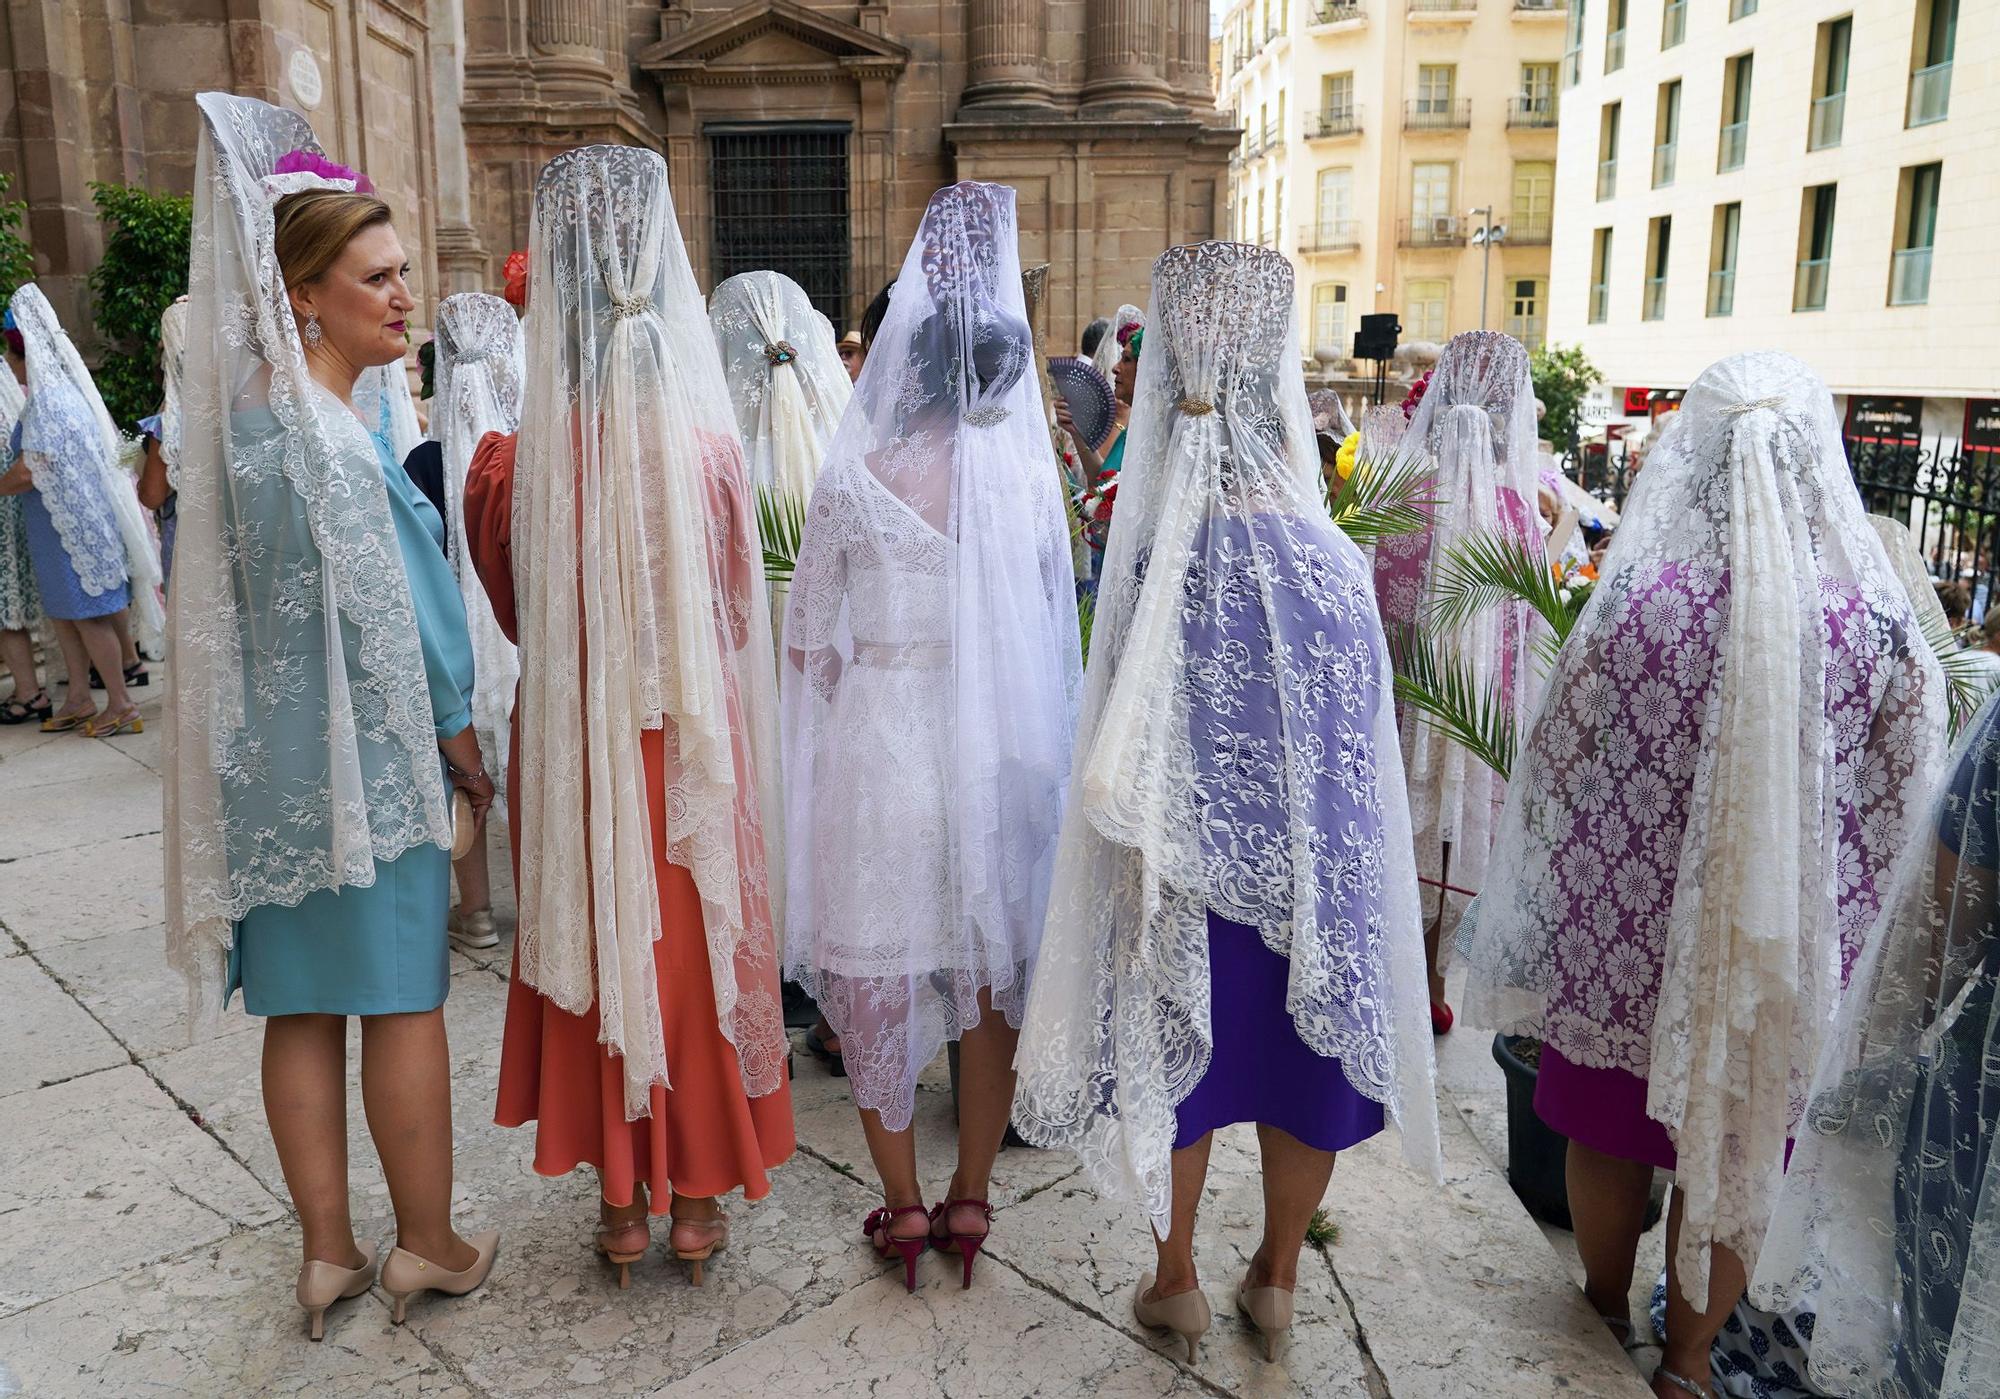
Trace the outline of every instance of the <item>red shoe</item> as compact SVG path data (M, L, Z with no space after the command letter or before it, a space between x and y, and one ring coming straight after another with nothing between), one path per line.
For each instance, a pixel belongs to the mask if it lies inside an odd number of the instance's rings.
M907 1291L914 1293L917 1262L931 1242L928 1233L906 1238L892 1234L889 1229L897 1219L912 1213L929 1217L922 1204L895 1208L879 1207L866 1216L862 1228L877 1256L885 1261L900 1255L905 1266ZM877 1242L875 1235L880 1231L884 1242Z
M942 1252L959 1251L963 1261L962 1289L969 1289L976 1257L990 1233L993 1209L987 1201L978 1199L943 1200L929 1212L932 1223L931 1246ZM961 1234L949 1228L949 1211L959 1207L972 1207L982 1211L990 1229L976 1234ZM941 1236L934 1231L940 1222L945 1223L947 1232Z
M1450 1032L1455 1022L1455 1016L1450 1006L1442 1002L1433 1002L1430 1008L1432 1027L1435 1036L1442 1036Z

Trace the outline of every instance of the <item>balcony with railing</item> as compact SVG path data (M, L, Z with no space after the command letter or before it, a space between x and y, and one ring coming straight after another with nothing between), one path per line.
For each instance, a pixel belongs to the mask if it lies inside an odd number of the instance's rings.
M1679 45L1685 38L1686 14L1686 0L1669 0L1663 10L1661 45L1662 50Z
M1812 104L1809 125L1808 149L1813 151L1840 146L1843 134L1845 92L1816 98Z
M1621 70L1624 65L1626 48L1626 30L1622 28L1607 32L1605 44L1604 73L1609 74Z
M1363 130L1362 111L1358 104L1328 111L1306 114L1304 132L1306 139L1313 140L1356 136Z
M1413 15L1431 15L1470 18L1477 8L1478 0L1408 0L1408 12Z
M1307 25L1309 29L1366 20L1366 7L1357 0L1313 0L1307 11Z
M1506 333L1521 343L1523 347L1531 351L1538 349L1544 344L1546 332L1546 318L1538 315L1523 316L1508 316L1506 323Z
M1831 258L1813 259L1803 259L1798 262L1795 276L1794 311L1821 311L1826 307Z
M1652 187L1656 189L1671 186L1674 182L1676 169L1677 143L1668 142L1655 145L1652 163Z
M1927 303L1933 250L1928 247L1897 250L1893 255L1890 300L1891 305L1918 305Z
M1463 220L1453 215L1433 215L1399 220L1399 245L1408 248L1444 248L1465 246L1467 231Z
M1507 220L1505 239L1506 245L1539 246L1548 245L1552 239L1553 216L1549 211L1515 215Z
M1747 148L1747 120L1725 124L1721 127L1717 168L1719 174L1739 170L1744 164Z
M1553 95L1531 97L1517 97L1509 99L1506 124L1508 128L1555 128L1558 123L1558 112L1557 101Z
M1468 128L1471 124L1471 99L1418 98L1405 101L1404 126L1405 130L1444 130Z
M1643 318L1649 322L1664 319L1666 304L1667 278L1663 276L1646 278L1643 302Z
M1616 192L1617 160L1613 158L1598 161L1595 199L1601 201L1608 200L1614 197Z
M1711 317L1730 317L1733 312L1735 269L1718 269L1709 273L1707 315Z
M1911 75L1907 126L1914 127L1944 120L1948 115L1953 62L1947 60L1915 71Z
M1567 0L1514 0L1513 8L1516 14L1549 14L1560 13L1566 9Z
M1608 283L1599 281L1590 285L1588 319L1591 324L1602 324L1608 320L1608 310L1609 290Z
M1566 88L1576 85L1581 79L1581 51L1577 49L1565 50L1561 60L1562 85Z
M1360 247L1360 224L1358 220L1326 218L1302 227L1299 232L1298 249L1301 254L1313 254L1351 251Z
M1274 121L1265 126L1259 154L1282 150L1286 142L1286 133L1283 127Z

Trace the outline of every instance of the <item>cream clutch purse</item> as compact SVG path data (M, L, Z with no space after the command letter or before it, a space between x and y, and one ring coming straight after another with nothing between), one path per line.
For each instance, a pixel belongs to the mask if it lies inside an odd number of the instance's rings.
M454 862L461 859L472 850L478 833L478 825L470 799L464 790L455 788L452 802L454 829L451 857Z

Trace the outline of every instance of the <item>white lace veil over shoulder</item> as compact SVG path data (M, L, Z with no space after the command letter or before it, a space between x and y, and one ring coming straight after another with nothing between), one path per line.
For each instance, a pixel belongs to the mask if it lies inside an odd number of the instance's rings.
M1338 1059L1353 1087L1390 1110L1412 1160L1435 1174L1440 1162L1416 875L1397 746L1389 659L1361 552L1333 526L1322 495L1312 420L1296 355L1292 268L1281 255L1241 244L1207 243L1172 249L1157 261L1118 506L1099 593L1074 776L1040 965L1018 1057L1017 1123L1030 1140L1076 1150L1099 1191L1142 1204L1162 1236L1168 1228L1175 1110L1206 1072L1213 1045L1207 915L1249 924L1292 968L1283 1013L1313 1052Z
M1431 526L1423 532L1381 540L1376 549L1375 581L1381 616L1393 640L1421 624L1436 594L1439 578L1454 551L1475 537L1506 536L1540 558L1544 548L1536 502L1538 458L1528 354L1517 340L1498 332L1477 331L1458 334L1447 345L1408 426L1407 441L1433 464ZM1445 892L1435 884L1475 893L1482 887L1505 780L1406 706L1400 720L1420 876L1426 883L1427 915ZM1506 602L1486 607L1453 628L1426 627L1441 653L1464 661L1478 691L1494 693L1520 732L1533 712L1539 681L1532 642L1542 624L1526 603Z
M160 361L163 379L163 390L161 411L160 455L166 467L170 487L178 489L180 451L182 432L181 382L185 356L188 297L181 296L167 306L160 318Z
M563 153L540 172L531 229L526 388L517 453L513 529L522 671L515 805L521 825L519 967L523 979L564 1010L582 1016L597 1001L600 1041L622 1060L627 1116L649 1113L651 1088L669 1083L654 948L663 928L655 844L691 875L700 895L719 1029L735 1050L747 1093L762 1097L783 1084L786 1057L769 886L782 868L780 845L762 813L778 811L775 682L760 540L717 351L674 215L663 158L638 147L589 146ZM649 783L641 731L663 732L665 791Z
M1308 394L1315 430L1332 435L1338 443L1357 430L1338 392L1330 388L1323 388Z
M710 316L754 486L791 495L802 504L808 499L842 414L852 394L852 384L840 360L831 323L813 307L805 291L790 278L773 271L753 271L730 278L716 288L710 300Z
M168 696L165 784L168 959L189 978L198 1011L220 1002L232 923L259 905L294 906L314 891L372 884L377 866L423 843L448 845L451 831L416 620L378 454L356 415L312 380L274 250L272 168L284 153L319 148L303 117L253 99L211 92L200 95L186 352L181 381L182 431L175 578L170 604L175 677Z
M122 464L123 441L82 359L40 287L31 282L17 288L9 305L24 343L29 395L21 415L24 451L43 461L62 481L47 488L37 481L58 533L87 591L97 594L116 587L121 573L129 582L134 634L143 648L160 655L165 633L161 563L150 523L137 497L135 480ZM107 507L118 536L118 558L83 544L92 532L81 517ZM77 496L99 498L102 506L90 505ZM65 509L65 501L74 499L77 510Z
M1146 313L1139 307L1129 304L1121 304L1091 357L1096 368L1108 381L1112 379L1115 367L1123 355L1125 346L1119 334L1125 327L1135 325L1143 328L1146 323Z
M2000 1364L2000 1177L2000 883L2000 697L1988 702L1961 739L1928 819L1913 831L1826 1043L1751 1292L1759 1301L1781 1306L1802 1300L1818 1312L1809 1370L1829 1392L1880 1399L1917 1395L1970 1399L1990 1393Z
M430 433L441 449L450 556L465 607L474 660L473 720L490 774L503 786L509 770L510 719L519 667L517 650L502 632L471 560L464 518L465 487L473 450L487 432L512 433L519 427L523 366L522 331L513 307L498 296L475 292L450 295L439 305L436 322Z
M1022 289L1012 188L963 182L932 196L812 498L787 607L785 670L786 785L791 857L787 971L808 987L841 1036L856 1101L894 1129L909 1123L917 1074L944 1043L978 1020L981 990L1010 1024L1018 1025L1043 922L1069 764L1081 660L1065 507L1050 452Z
M1595 591L1565 645L1515 770L1477 917L1459 941L1468 969L1468 1017L1535 1031L1572 1063L1623 1070L1647 1082L1647 1112L1673 1138L1686 1214L1678 1260L1684 1291L1698 1307L1707 1295L1708 1244L1726 1245L1754 1269L1792 1129L1852 957L1880 899L1880 884L1929 788L1944 733L1944 680L1853 487L1828 390L1802 362L1761 351L1720 360L1696 379L1628 502ZM1557 1007L1550 996L1582 979L1593 995Z

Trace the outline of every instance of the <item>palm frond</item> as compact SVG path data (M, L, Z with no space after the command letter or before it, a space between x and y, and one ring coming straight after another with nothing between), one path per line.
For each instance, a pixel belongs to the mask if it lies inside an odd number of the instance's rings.
M794 493L769 487L758 487L756 509L767 583L789 583L795 568L806 518L806 502Z
M1566 599L1549 565L1519 540L1489 533L1470 536L1447 554L1436 572L1426 621L1443 631L1454 630L1488 607L1516 600L1531 606L1548 624L1551 636L1550 655L1559 650L1582 611L1584 597Z
M1357 545L1365 547L1387 538L1419 532L1429 525L1429 508L1436 503L1430 496L1432 473L1429 461L1419 452L1400 448L1382 460L1358 461L1352 474L1335 492L1332 479L1325 479L1328 507L1336 525Z
M1096 603L1096 596L1094 592L1080 592L1077 605L1082 657L1087 665L1090 649Z
M1948 735L1955 740L1961 725L1977 711L1989 693L1988 686L1973 652L1960 647L1956 635L1937 613L1916 609L1916 616L1925 640L1936 656L1946 681Z
M1431 637L1409 629L1392 641L1397 698L1417 711L1422 721L1446 735L1505 779L1510 773L1517 742L1516 723L1494 687L1481 687L1466 659L1440 651Z

